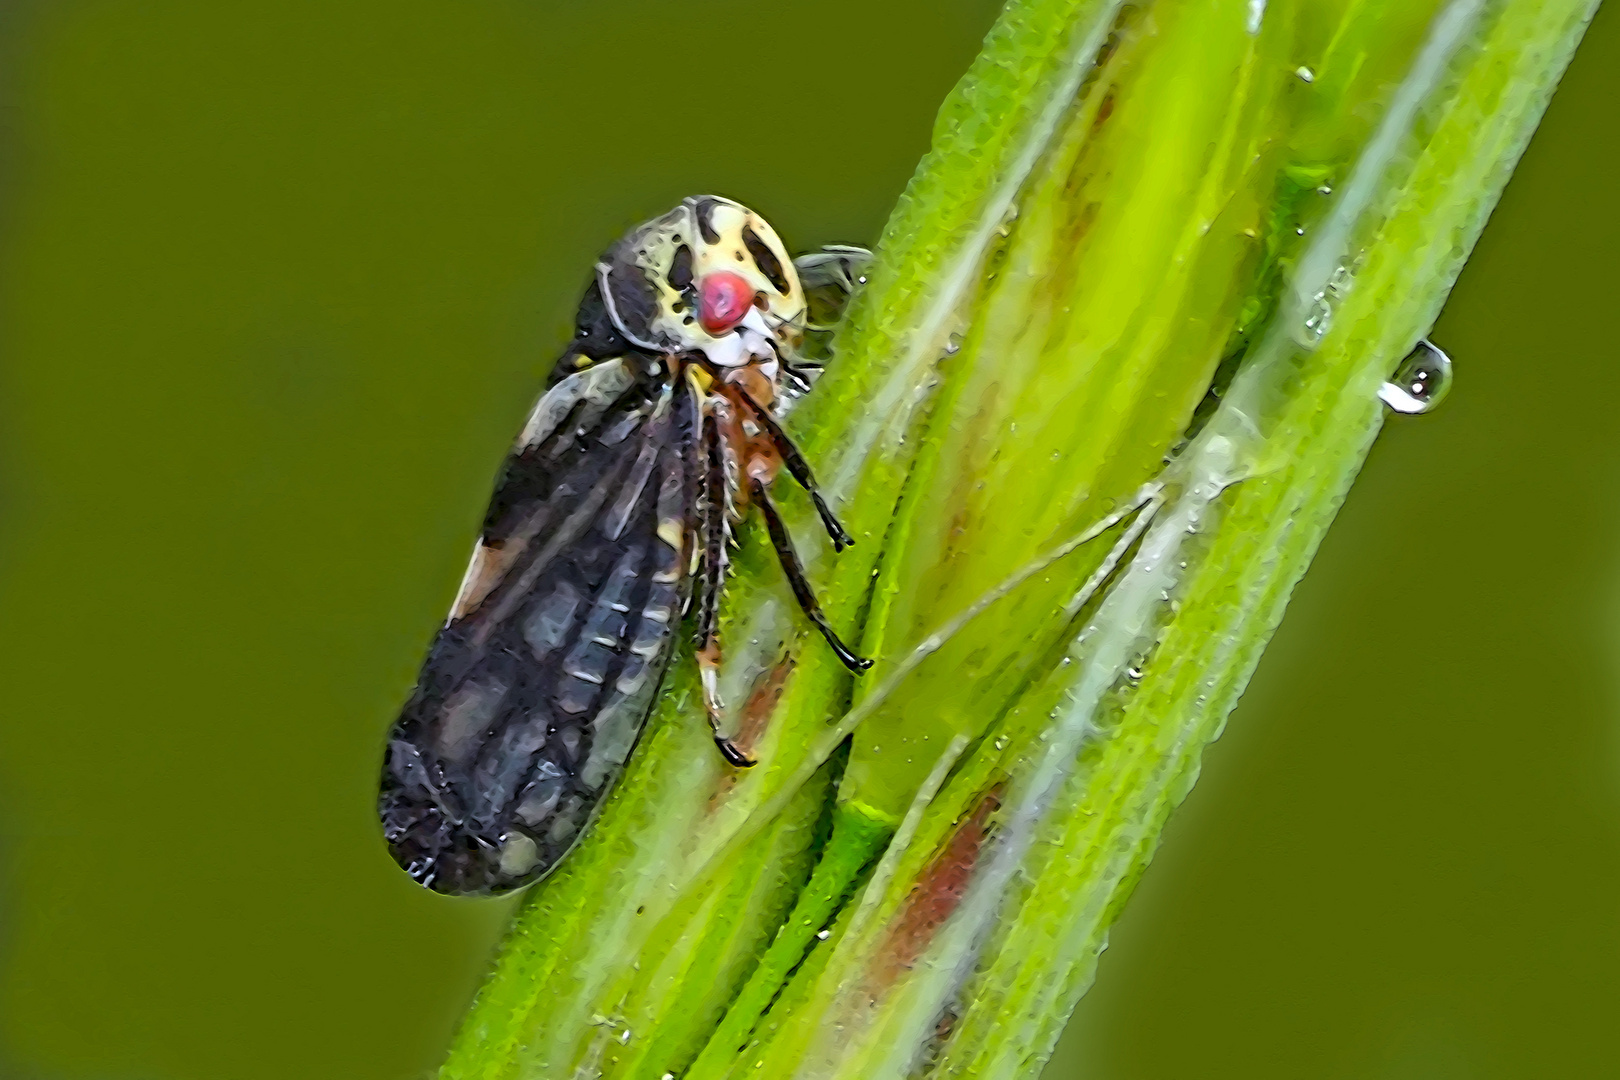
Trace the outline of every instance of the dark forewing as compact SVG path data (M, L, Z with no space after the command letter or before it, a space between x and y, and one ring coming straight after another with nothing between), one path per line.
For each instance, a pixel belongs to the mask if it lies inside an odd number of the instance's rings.
M502 472L475 555L450 619L434 643L412 697L391 732L384 765L380 812L395 859L418 881L444 893L483 893L518 887L542 876L575 843L621 770L646 720L688 590L679 548L695 492L685 450L695 435L691 396L660 360L635 353L597 363L558 382L539 402Z

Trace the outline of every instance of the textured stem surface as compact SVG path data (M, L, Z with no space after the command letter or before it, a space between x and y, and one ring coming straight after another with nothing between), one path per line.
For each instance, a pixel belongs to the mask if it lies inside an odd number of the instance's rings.
M1107 931L1241 690L1382 423L1377 389L1433 321L1596 5L1592 0L1246 0L1137 3L1013 0L940 114L933 144L891 220L824 380L790 419L857 546L808 560L835 626L880 663L856 684L798 619L758 528L748 529L721 623L730 647L723 687L763 762L746 775L725 770L710 746L689 666L680 662L624 779L589 839L525 902L445 1065L446 1077L1033 1077L1090 979ZM802 551L823 552L808 500L780 491Z

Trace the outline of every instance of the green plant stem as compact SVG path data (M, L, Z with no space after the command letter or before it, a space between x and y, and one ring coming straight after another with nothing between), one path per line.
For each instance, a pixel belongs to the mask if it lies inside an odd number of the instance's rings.
M686 1073L688 1080L700 1080L720 1073L748 1040L753 1029L795 969L799 967L817 937L847 901L863 869L881 852L894 831L887 821L842 804L835 811L832 836L809 881L741 992L737 995L703 1051Z
M806 637L755 530L748 530L724 613L727 698L738 701L788 653L796 661L747 776L727 775L708 746L690 672L681 666L603 819L557 875L529 896L445 1066L446 1077L778 1077L1031 1076L1092 975L1106 932L1232 706L1383 420L1376 388L1433 320L1594 8L1592 0L1301 0L1116 3L1013 0L939 118L934 144L891 221L825 380L790 419L859 543L851 552L811 561L835 622L881 658L858 687ZM1110 527L1060 560L1042 556L1102 520ZM809 507L784 492L792 523L809 539ZM815 839L834 801L832 839Z

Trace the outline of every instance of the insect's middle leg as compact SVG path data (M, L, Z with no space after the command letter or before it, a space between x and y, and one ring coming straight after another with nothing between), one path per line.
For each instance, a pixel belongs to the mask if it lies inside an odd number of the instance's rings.
M717 748L729 764L738 768L752 767L757 762L723 733L722 720L724 707L718 691L718 675L722 657L718 633L718 609L726 568L727 515L731 510L723 440L716 417L710 413L704 416L700 443L703 466L701 503L698 516L697 543L702 553L698 600L696 658L706 713Z
M841 662L852 671L861 672L871 668L873 661L856 654L843 643L826 619L794 548L787 530L763 482L756 477L753 481L753 494L764 515L773 546L799 606L821 633Z
M789 472L810 496L836 551L841 551L854 543L823 498L807 460L769 411L758 403L743 389L739 394L769 436L774 447Z

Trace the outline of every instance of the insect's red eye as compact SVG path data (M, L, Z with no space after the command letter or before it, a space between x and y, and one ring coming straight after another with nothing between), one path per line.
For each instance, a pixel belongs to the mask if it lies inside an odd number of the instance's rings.
M724 271L708 274L700 283L700 320L704 329L711 335L720 335L731 329L746 316L753 302L754 290L740 275Z

